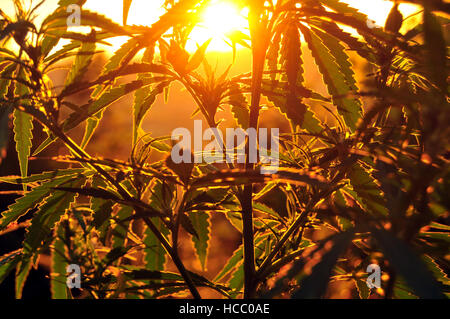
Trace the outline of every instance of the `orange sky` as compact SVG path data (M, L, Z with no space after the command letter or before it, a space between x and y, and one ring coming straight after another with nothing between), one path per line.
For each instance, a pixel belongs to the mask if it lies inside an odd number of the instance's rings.
M225 4L233 1L227 0L212 0L213 4L203 18L203 27L197 27L191 35L192 41L188 45L188 49L194 50L197 43L202 43L210 38L214 38L208 50L228 51L232 49L221 39L221 34L234 28L245 32L245 12L240 12L231 5ZM128 24L149 25L155 22L164 11L161 6L164 0L133 0L129 15ZM374 20L377 24L382 26L392 6L392 2L384 0L343 0L368 15L370 19ZM85 8L90 10L99 12L109 17L118 23L122 23L122 0L87 0ZM58 0L47 0L47 3L41 7L39 18L43 18L49 11L53 11L57 4ZM417 10L413 6L401 3L400 8L405 17ZM7 12L11 13L12 6L11 5L12 1L6 0L2 0L1 8ZM113 50L117 49L125 39L112 39ZM34 4L39 1L34 0Z
M240 13L238 9L233 10L231 5L225 5L233 0L213 0L211 8L204 17L203 22L204 27L196 28L191 35L193 42L188 44L188 49L192 50L196 47L196 43L202 43L213 37L213 41L208 49L212 50L227 51L232 49L220 38L221 33L234 28L244 31L245 26L245 12ZM128 24L148 25L156 21L164 11L161 7L163 0L134 0L130 9ZM384 0L342 0L345 2L367 14L369 18L373 20L380 26L384 25L387 16L392 6L392 2ZM103 12L115 21L120 23L122 20L122 0L87 0L85 7L99 12ZM410 14L416 11L415 7L407 4L401 4L400 9L403 13L405 17ZM107 10L105 10L105 3L107 3Z

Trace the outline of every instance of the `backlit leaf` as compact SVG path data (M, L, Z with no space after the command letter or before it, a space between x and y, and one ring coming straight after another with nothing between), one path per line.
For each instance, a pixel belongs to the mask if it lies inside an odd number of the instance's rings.
M361 103L357 98L353 98L350 96L354 90L341 70L341 66L345 66L348 61L337 60L331 53L329 48L322 42L320 38L304 26L299 26L306 40L317 65L322 75L329 92L333 98L333 102L336 106L339 113L343 118L348 127L353 131L356 129L356 125L361 116Z
M67 260L66 253L66 249L64 241L65 237L65 233L64 229L61 224L56 227L55 233L55 238L52 244L51 257L51 271L50 275L51 281L51 291L53 299L68 299L69 295L68 289L66 281L67 280L66 271L67 267L69 264Z
M359 163L355 163L349 173L350 182L354 190L358 195L361 201L362 201L362 205L367 207L373 214L378 214L382 215L387 216L389 212L386 207L386 203L384 198L383 193L377 181L367 169Z
M16 267L17 263L19 263L21 255L21 249L20 249L4 255L0 257L0 284L2 283L12 270Z
M86 42L85 40L82 44L77 54L65 82L65 87L63 93L66 88L70 88L73 84L74 85L81 81L86 73L89 66L92 61L96 46L95 42ZM95 32L90 34L95 35Z
M39 208L37 212L35 213L30 225L27 230L23 244L23 251L25 256L36 253L37 249L41 246L43 241L47 239L56 223L60 220L60 218L72 204L76 197L76 194L62 191L55 191ZM85 183L85 179L79 178L64 185L75 187L80 187Z
M60 185L69 181L75 177L75 174L53 179L41 185L34 188L23 196L17 199L15 203L9 206L7 211L3 212L2 217L0 220L0 230L5 229L10 223L15 221L19 218L27 213L31 209L35 207L40 203L53 191L53 187Z
M196 253L199 259L204 271L206 268L206 262L208 250L208 244L210 237L210 228L211 226L209 220L210 216L207 212L192 212L188 214L188 216L198 236L192 236L192 240L194 244L195 250L196 248Z
M16 109L14 112L14 139L16 143L16 150L18 154L20 169L22 177L26 177L28 172L28 159L32 145L33 117L30 115L22 111Z
M164 270L164 265L166 261L166 252L164 248L160 242L149 228L145 225L144 232L144 239L143 239L145 246L144 260L146 269L151 270ZM165 236L169 235L169 231L160 218L151 218L151 220L158 230Z

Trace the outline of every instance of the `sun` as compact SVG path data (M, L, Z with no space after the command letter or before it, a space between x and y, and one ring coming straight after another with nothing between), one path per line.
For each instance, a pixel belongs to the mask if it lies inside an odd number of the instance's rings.
M207 7L202 16L202 22L199 24L206 29L213 35L217 37L223 36L227 33L239 29L247 29L247 22L243 14L239 12L237 8L234 4L230 2L220 1L214 1Z
M227 33L238 30L248 35L248 31L247 13L245 9L239 9L237 5L231 0L211 0L201 12L199 21L197 25L192 31L187 42L186 49L191 52L195 51L198 46L211 39L208 51L231 51L232 49L225 41ZM145 25L149 26L157 21L166 10L163 8L164 0L133 0L129 13L128 20L128 25ZM104 1L87 0L84 8L102 13L118 23L122 23L122 0L108 0L108 7L106 10ZM120 37L109 41L112 45L111 50L117 50L127 39Z
M226 42L226 34L236 30L248 35L248 9L242 9L232 0L210 0L206 7L200 14L200 20L195 28L191 32L189 41L187 42L186 49L191 52L195 51L198 46L211 39L208 51L215 51L228 52L233 49ZM128 24L133 25L145 25L149 26L157 21L165 12L163 5L165 0L133 0L129 13ZM374 20L378 25L382 26L387 16L392 5L392 2L383 0L363 1L359 0L341 0L368 14L370 19ZM87 0L84 7L90 10L102 13L118 23L122 23L122 6L123 0ZM125 36L109 40L112 45L109 50L114 51L120 47L126 40ZM400 9L405 16L413 12L417 11L417 8L408 4L401 4Z
M248 34L248 25L246 9L239 10L239 9L232 1L211 1L209 5L205 8L201 14L200 23L191 31L190 40L187 45L189 50L191 45L205 42L210 39L212 39L209 49L217 51L228 51L232 48L226 43L226 35L231 32L238 31Z

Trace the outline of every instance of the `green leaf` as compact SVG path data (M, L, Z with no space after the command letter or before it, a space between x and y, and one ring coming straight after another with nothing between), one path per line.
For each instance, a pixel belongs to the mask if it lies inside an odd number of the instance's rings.
M185 206L185 211L195 211L212 209L215 210L220 205L226 205L230 203L230 198L231 196L226 188L210 188L207 190L197 190L189 192L188 200Z
M179 216L180 222L180 224L183 228L185 230L191 235L194 237L199 238L199 236L191 221L188 216L187 216L183 213Z
M322 30L327 34L335 38L344 43L348 46L350 50L357 52L358 54L369 62L373 64L377 64L378 63L376 55L370 47L365 43L361 41L356 37L349 33L343 30L334 22L328 21L321 19L310 20L310 25L314 25L318 27Z
M301 281L300 288L292 294L292 298L303 299L320 298L326 290L332 271L340 255L344 253L353 238L354 229L335 235L331 240L333 247L323 255L320 262L312 269L312 273Z
M245 96L242 92L239 84L234 82L230 82L229 87L229 91L228 93L229 97L226 101L231 107L231 111L238 125L244 129L248 129L249 119L249 111L248 104L247 100Z
M338 54L339 61L329 52L334 48L328 48L317 35L304 26L299 26L309 47L329 92L333 98L333 102L336 106L339 114L343 116L345 122L351 131L355 131L357 122L361 117L361 102L356 98L348 97L354 91L345 75L341 70L341 67L348 65L348 61L341 58L345 53Z
M300 110L297 108L287 108L287 96L289 93L285 91L280 82L276 87L267 83L263 83L263 89L264 87L263 95L267 97L268 100L273 103L274 106L278 108L281 113L295 126L299 126L311 133L320 133L325 129L313 111L307 106L303 114L303 108L300 109L301 113L297 112ZM307 97L312 98L314 93L310 91L307 91ZM300 90L303 91L304 87Z
M69 56L70 52L75 49L80 47L83 43L80 41L73 41L70 43L66 44L62 46L62 48L50 55L44 59L44 62L49 64L50 65L56 62Z
M233 255L230 258L219 274L215 277L213 281L217 282L220 280L232 271L243 259L243 247L241 244L238 249L234 251Z
M31 183L40 182L48 180L55 179L66 176L71 176L86 173L89 171L84 168L76 168L72 169L63 169L40 173L42 174L36 174L23 178L19 176L6 176L0 177L0 182L8 183L13 184L24 184Z
M450 242L450 233L446 232L420 232L418 236L425 239L429 239L433 240L442 241L447 244L449 244Z
M290 86L302 85L304 81L304 74L303 65L301 44L300 39L300 35L298 25L295 20L288 24L287 29L284 34L281 44L281 64L283 64L285 69L287 81Z
M237 268L233 273L229 281L229 287L232 289L239 291L241 290L244 284L245 276L244 272L243 263L240 263L240 264Z
M233 254L227 262L226 264L220 272L214 279L213 281L216 282L220 280L236 268L243 260L243 245L240 245L238 249L235 250ZM268 236L261 236L255 239L255 245L257 245L261 243Z
M430 299L436 299L445 298L440 285L433 276L418 256L413 252L409 246L394 235L384 230L372 229L371 231L386 257L399 274L405 279L407 283L413 290L415 294L421 298Z
M142 104L151 93L153 88L149 87L144 87L139 89L135 92L133 110L141 108ZM147 48L144 52L141 62L146 63L151 63L154 57L154 48ZM137 142L138 134L140 126L136 122L136 117L135 115L133 126L133 146ZM142 74L139 74L138 77L139 80L151 77L151 75L146 73Z
M274 34L267 53L267 65L270 72L270 77L273 82L277 79L277 72L280 70L278 61L279 53L281 45L281 39L282 33L277 30Z
M9 141L10 132L9 121L10 115L13 111L12 106L6 104L6 103L1 106L0 111L0 163L6 155L6 149L8 145ZM0 73L0 99L3 99L8 90L10 86L11 81L3 78L8 78L12 76L12 74L16 68L16 64L11 64L3 67L2 71Z
M99 188L87 187L78 188L70 187L58 186L60 187L54 187L55 190L74 193L83 195L85 196L107 200L119 201L120 197L115 193L110 190L103 189Z
M194 244L195 250L204 271L206 268L206 264L208 249L208 242L210 238L210 229L211 225L209 220L210 216L207 212L189 212L188 216L198 236L192 236L192 240Z
M122 61L127 61L131 58L137 53L138 47L138 39L133 37L126 42L113 54L104 68L101 75L106 74L116 69L122 65Z
M4 255L0 257L0 285L10 273L16 266L19 262L21 257L21 254L22 250L20 249L15 251L14 251Z
M12 77L12 73L16 70L17 65L14 63L12 63L8 65L5 65L0 73L0 98L4 98L4 97L7 92L11 82L8 78Z
M122 206L115 217L116 221L116 225L112 228L112 247L114 248L124 246L126 241L127 236L130 223L127 219L131 216L134 211L132 207L128 206Z
M229 281L229 288L239 291L241 290L244 284L244 276L245 276L244 272L243 263L240 263L240 264L234 272L231 277ZM268 235L263 235L255 239L255 260L258 260L264 253Z
M23 287L32 264L32 260L38 256L40 247L42 247L44 241L46 241L51 233L53 228L60 218L70 206L75 198L75 194L60 191L56 191L52 196L48 198L46 202L40 206L38 211L33 218L30 225L27 230L23 244L23 256L17 268L16 277L16 298L21 298ZM81 186L85 181L82 177L76 180L71 182L71 185L77 187Z
M55 225L70 207L76 198L76 194L62 191L55 191L39 208L35 214L27 231L23 245L23 251L25 256L33 254L42 246L42 242L47 239ZM85 182L85 178L77 178L77 179L65 184L73 188L81 187Z
M171 147L167 144L163 142L155 141L153 141L150 146L154 149L163 154L166 154L170 152L171 151Z
M169 272L141 269L135 269L137 270L124 271L124 275L129 278L133 280L157 280L178 281L184 281L183 277L175 273Z
M274 211L276 217L283 217L288 218L289 216L288 207L287 209L288 199L286 193L282 190L280 186L275 186L265 193L260 195L256 200L257 202L262 204L268 207ZM264 207L256 206L262 208Z
M0 220L0 231L6 228L10 223L15 221L44 200L53 190L53 188L62 184L74 178L77 174L72 174L70 175L53 179L41 185L34 188L23 196L17 199L15 203L9 206L7 211L2 214L2 218Z
M189 60L186 68L187 72L193 71L199 67L204 59L207 48L209 45L212 39L210 39L204 43L203 44L203 45L199 47Z
M314 28L314 32L322 41L324 45L328 48L330 52L334 57L338 65L341 72L344 76L345 80L347 84L353 91L358 92L359 89L356 85L355 75L354 70L354 66L350 63L349 58L345 51L345 47L335 38L327 33Z
M126 29L105 16L98 13L83 9L81 12L81 20L80 22L81 26L93 27L97 27L112 33L117 36L122 35L129 35ZM59 9L53 14L44 21L43 25L45 24L48 29L67 28L67 19L69 15L65 8Z
M432 222L429 226L429 227L436 228L436 229L450 231L450 226L448 225L441 224L436 222Z
M31 258L27 258L26 256L22 256L22 258L17 265L16 270L15 287L15 291L16 299L21 299L24 285L28 276L32 266L32 262Z
M86 106L84 109L87 114L82 114L81 119L72 124L71 119L78 118L77 116L69 117L69 120L65 123L64 128L72 128L74 124L83 120L90 116L95 114L104 108L121 98L127 94L136 90L144 86L148 85L152 83L152 81L143 81L137 80L118 86L120 87L113 88L107 91L94 101Z
M354 279L354 280L360 299L368 299L370 295L370 291L371 292L367 285L366 281L365 281L361 279Z
M427 267L433 274L436 279L443 284L447 286L450 286L450 280L445 272L436 262L432 257L426 254L425 254L421 256L422 259L425 263Z
M351 220L348 219L344 217L340 216L336 216L336 219L341 230L344 231L345 231L353 227L354 227L354 225Z
M104 244L106 236L109 227L109 220L111 217L114 204L113 200L106 199L95 197L91 197L91 208L93 212L93 223L95 228L99 231L99 235L100 239ZM107 183L103 180L98 177L94 177L92 183L92 187L102 190L107 188Z
M254 202L253 203L253 209L257 211L265 213L274 217L278 219L279 218L281 218L281 216L275 211L271 208L262 203ZM242 231L242 226L241 229Z
M137 134L143 119L146 114L150 109L155 102L158 95L162 94L164 91L164 89L168 87L172 81L171 80L161 82L154 87L147 95L144 99L140 99L146 92L144 91L136 92L134 107L133 112L134 110L134 116L133 131L134 141L137 141Z
M144 237L143 241L145 245L144 256L144 260L146 269L151 270L164 270L164 266L166 259L166 255L167 253L164 248L160 242L153 233L147 226L144 226ZM165 236L169 236L169 231L160 218L153 217L151 220L158 230Z
M96 46L95 42L88 42L84 41L86 42L82 42L81 48L79 50L72 65L71 69L68 74L65 82L65 86L61 94L64 94L65 90L75 85L82 80L88 69L88 68L92 61ZM91 33L91 34L95 36L95 33Z
M386 203L384 198L383 193L377 181L367 169L359 163L355 163L352 167L349 172L349 178L354 190L359 198L355 198L355 200L359 201L362 206L367 208L372 214L379 215L387 216L389 213L386 207Z
M66 269L69 264L66 255L66 249L64 241L65 237L65 232L63 227L60 223L57 227L55 231L55 238L52 244L51 249L51 272L50 274L52 299L69 299L69 294L68 289L66 281Z
M404 280L405 279L400 276L398 276L394 286L394 294L395 298L400 299L419 299L419 297L418 297L411 292L411 288L407 286L407 285Z
M304 121L305 114L307 106L301 102L301 98L297 97L297 86L302 84L304 82L303 73L303 64L300 37L298 26L294 21L291 20L283 37L281 55L282 59L281 62L284 66L285 70L285 75L287 79L288 89L288 93L286 99L286 107L287 111L286 114L291 121L297 125L302 126ZM292 119L289 117L294 116Z
M111 89L107 91L97 99L85 105L81 106L79 110L71 114L62 124L63 131L66 132L74 128L86 120L104 109L127 94L132 92L142 87L147 86L155 81L151 80L138 80L127 83ZM38 154L54 142L57 138L51 134L35 151L33 154L34 156Z
M99 124L99 123L103 116L104 110L102 110L93 116L87 119L85 130L85 132L81 143L80 146L84 149L90 141L95 131Z
M50 31L48 37L52 36L59 40L61 36L65 36L68 38L80 38L78 39L74 39L69 43L64 45L58 50L52 54L45 57L44 61L46 64L46 68L54 64L63 59L65 59L77 55L73 51L78 48L81 47L84 42L98 42L105 43L103 40L113 37L114 35L110 33L96 33L89 38L89 36L83 35L83 37L79 36L73 36L73 34L68 35L64 30ZM52 44L51 42L46 45L54 45L54 41ZM63 24L67 23L64 20ZM47 52L51 53L52 51Z
M16 109L14 112L14 139L16 143L16 150L18 154L20 169L22 177L26 177L28 172L28 159L32 145L32 141L33 117L30 115L22 111Z
M43 39L41 43L41 52L43 57L47 57L47 56L55 46L59 43L60 37L59 37L55 35L46 35ZM59 30L55 32L59 35L61 35L66 31L62 30Z

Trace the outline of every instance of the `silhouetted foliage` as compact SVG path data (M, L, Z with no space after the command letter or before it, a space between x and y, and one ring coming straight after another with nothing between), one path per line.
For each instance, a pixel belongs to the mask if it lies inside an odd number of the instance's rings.
M26 226L26 234L21 248L0 257L0 282L16 269L16 297L20 298L28 274L43 252L51 251L51 290L53 298L72 298L66 283L66 266L73 263L82 267L82 296L88 298L153 298L178 295L186 290L199 299L198 287L208 287L228 298L276 297L321 298L332 282L353 281L361 299L376 293L392 298L443 298L450 292L448 276L450 166L449 162L448 45L445 35L448 9L442 1L412 1L423 6L422 21L401 34L403 18L395 3L384 28L368 24L368 16L338 0L298 1L233 1L241 7L248 7L250 37L238 32L229 35L229 44L250 47L253 63L247 73L236 76L216 73L204 57L209 41L190 54L184 47L198 15L209 2L201 0L166 1L166 13L152 26L131 26L126 24L131 1L124 0L124 25L119 25L102 15L81 9L81 25L92 28L88 34L67 30L68 5L84 5L84 0L59 0L59 7L45 18L40 26L34 24L33 10L27 11L21 0L13 0L17 16L9 16L1 10L0 85L0 149L7 147L11 121L22 176L0 176L0 182L23 186L23 194L0 217L0 235ZM221 127L218 110L229 106L239 128L258 128L263 98L290 121L289 132L280 136L279 172L267 175L260 171L264 163L222 166L203 163L175 163L170 159L171 137L156 137L144 133L140 124L159 96L167 96L173 83L181 84L192 97L210 128ZM85 150L109 105L130 93L134 94L132 152L128 161L95 157ZM242 235L242 243L215 278L207 278L186 269L179 253L180 229L189 233L202 268L207 266L210 239L215 236L210 225L212 214L223 214ZM71 154L52 158L68 167L28 176L28 161L59 139ZM95 80L85 80L85 74L98 50L98 45L118 35L129 39L113 54ZM309 49L329 94L325 96L305 86L304 51ZM376 262L388 276L381 292L370 291L365 284L367 265ZM348 52L353 51L374 70L365 83L358 83ZM64 83L52 83L47 73L70 57L72 65ZM33 123L41 123L48 137L41 145L32 145ZM82 91L90 92L89 102L76 106L69 98ZM71 130L85 123L85 135L80 143L70 136ZM337 121L332 125L320 119L318 105ZM165 153L167 160L151 161L153 152ZM57 46L63 38L71 41L65 46ZM179 272L168 271L169 260ZM135 74L134 80L116 81ZM369 97L375 103L370 107L365 104Z

